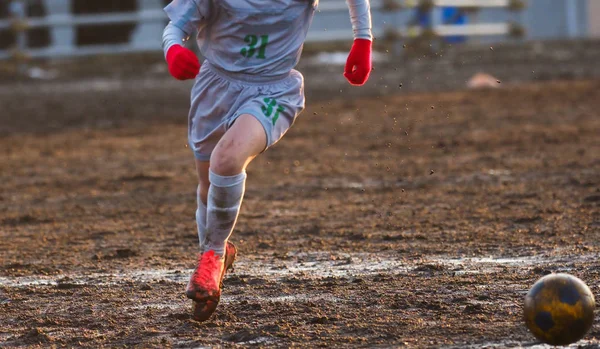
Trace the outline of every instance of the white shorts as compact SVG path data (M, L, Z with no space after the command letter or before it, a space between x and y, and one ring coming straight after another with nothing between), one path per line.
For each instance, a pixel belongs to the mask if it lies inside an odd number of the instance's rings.
M188 142L196 158L201 161L209 161L213 150L221 138L241 114L249 114L255 117L263 126L267 137L267 144L265 149L276 143L289 129L293 124L297 116L303 111L305 103L304 90L304 79L300 72L293 70L288 74L274 79L265 80L258 76L230 74L205 61L202 66L191 92L191 106L189 115L188 134Z

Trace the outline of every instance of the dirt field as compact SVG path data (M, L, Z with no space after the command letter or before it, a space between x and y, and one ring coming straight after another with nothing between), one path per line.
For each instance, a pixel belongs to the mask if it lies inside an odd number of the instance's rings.
M251 165L247 192L234 240L241 252L234 273L226 277L224 294L217 316L202 325L189 319L191 305L183 293L197 250L194 216L195 182L191 152L185 147L187 96L183 89L168 94L158 86L126 89L115 86L75 87L63 89L46 88L34 93L2 91L0 99L0 347L200 347L204 346L353 347L506 347L535 345L521 320L522 298L536 279L551 271L566 271L584 279L596 294L600 286L600 128L600 80L505 87L501 90L414 94L369 99L340 100L311 104L285 138ZM600 343L600 325L596 324L581 346L594 347Z

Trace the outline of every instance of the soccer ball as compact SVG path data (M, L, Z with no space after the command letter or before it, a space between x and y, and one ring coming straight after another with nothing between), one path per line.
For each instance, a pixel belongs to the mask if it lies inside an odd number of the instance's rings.
M595 299L589 287L582 280L567 274L550 274L543 277L536 282L525 297L524 316L527 327L539 340L551 345L567 345L581 339L591 329L594 317Z

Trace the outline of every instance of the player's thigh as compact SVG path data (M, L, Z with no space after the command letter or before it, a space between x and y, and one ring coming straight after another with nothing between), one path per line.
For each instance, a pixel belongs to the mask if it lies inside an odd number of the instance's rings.
M217 174L224 176L236 175L245 169L248 164L267 147L267 138L265 130L261 123L255 116L248 114L243 114L238 117L230 128L225 133L214 149L210 161L210 169Z

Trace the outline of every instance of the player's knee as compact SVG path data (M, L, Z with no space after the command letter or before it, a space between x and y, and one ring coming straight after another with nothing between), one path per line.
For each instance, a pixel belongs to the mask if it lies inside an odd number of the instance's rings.
M236 175L242 172L244 165L244 160L239 158L235 153L227 151L222 151L216 152L211 156L211 163L210 167L211 171L218 175L225 176L231 176Z

